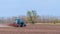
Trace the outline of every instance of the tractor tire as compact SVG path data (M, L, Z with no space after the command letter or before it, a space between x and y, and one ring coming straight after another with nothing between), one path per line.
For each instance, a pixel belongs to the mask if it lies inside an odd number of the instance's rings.
M26 25L23 26L26 27Z
M20 27L23 27L23 25L20 25Z

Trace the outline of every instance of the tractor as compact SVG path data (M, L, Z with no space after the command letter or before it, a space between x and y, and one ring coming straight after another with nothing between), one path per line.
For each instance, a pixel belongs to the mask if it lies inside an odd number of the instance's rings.
M16 19L16 21L17 25L18 23L17 27L26 27L26 23L21 19L20 18Z
M12 24L8 24L11 26L18 27L26 27L26 23L21 19L19 18L14 20L16 21Z

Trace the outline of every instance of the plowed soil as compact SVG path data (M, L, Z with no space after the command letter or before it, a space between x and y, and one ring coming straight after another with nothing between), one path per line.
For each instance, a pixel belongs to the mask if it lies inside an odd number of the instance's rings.
M60 25L59 24L57 25L43 24L29 24L25 27L0 27L0 34L60 34Z

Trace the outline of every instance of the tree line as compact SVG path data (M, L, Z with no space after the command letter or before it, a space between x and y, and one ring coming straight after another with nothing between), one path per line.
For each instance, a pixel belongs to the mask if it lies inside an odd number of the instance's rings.
M56 23L60 23L60 19L57 17L58 18L53 17L49 17L48 15L48 17L44 16L43 17L38 15L37 12L38 11L33 10L31 11L27 11L27 15L25 16L20 17L22 16L18 16L23 20L28 23L33 23L31 24L38 23L54 23L55 24ZM13 18L10 17L6 19L5 20L3 16L0 20L0 23L13 23L16 17L16 16L12 17Z

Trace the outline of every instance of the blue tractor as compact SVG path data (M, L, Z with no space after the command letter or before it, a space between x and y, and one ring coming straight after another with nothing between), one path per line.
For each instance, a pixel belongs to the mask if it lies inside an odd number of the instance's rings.
M16 22L18 25L17 27L26 27L26 24L22 19L18 18L17 17Z

